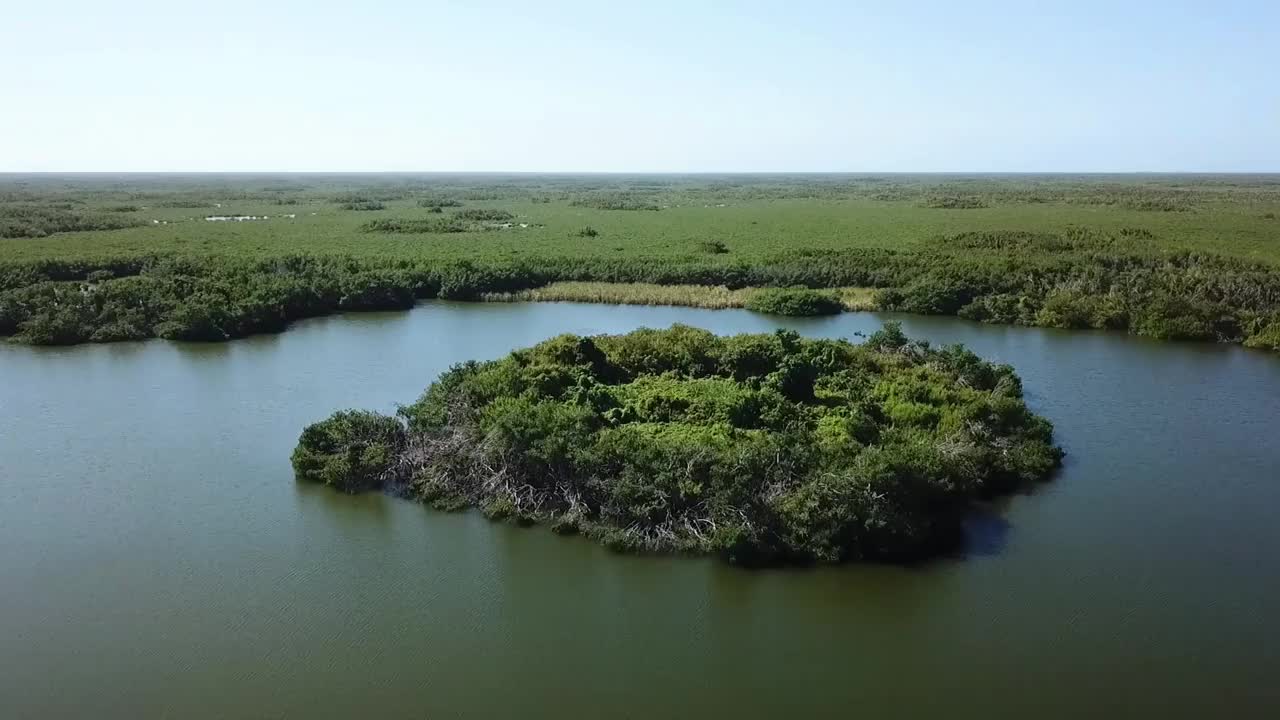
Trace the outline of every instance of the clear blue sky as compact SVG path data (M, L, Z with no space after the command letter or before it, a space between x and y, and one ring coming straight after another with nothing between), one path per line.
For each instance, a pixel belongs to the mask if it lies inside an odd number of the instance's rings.
M0 171L250 170L783 171L1280 171L1280 0L1164 1L839 1L433 2L405 0L241 2L9 0L0 20Z

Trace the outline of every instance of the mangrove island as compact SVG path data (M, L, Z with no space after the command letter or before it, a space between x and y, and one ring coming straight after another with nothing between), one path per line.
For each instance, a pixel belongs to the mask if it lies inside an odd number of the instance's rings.
M720 337L689 325L610 336L562 335L496 360L455 365L395 417L364 411L342 411L305 429L291 458L298 477L349 492L380 490L419 500L441 509L480 508L488 518L548 524L558 533L580 533L615 549L642 552L715 553L736 564L794 564L918 560L953 549L961 537L959 524L974 502L1046 481L1063 456L1052 442L1052 425L1026 408L1020 379L1010 366L986 362L962 346L935 347L908 339L893 322L858 345L846 340L804 339L792 331Z

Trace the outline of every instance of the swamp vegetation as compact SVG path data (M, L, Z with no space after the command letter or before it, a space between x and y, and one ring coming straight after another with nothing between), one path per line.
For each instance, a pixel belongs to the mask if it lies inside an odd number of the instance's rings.
M1027 410L1014 369L983 361L960 345L938 348L910 340L892 323L859 346L843 340L807 340L790 331L722 337L686 326L594 337L563 335L491 362L466 362L449 370L395 417L360 411L342 411L305 429L291 459L298 477L349 492L382 490L415 498L442 509L479 508L491 519L548 523L558 533L581 533L616 549L628 551L714 553L741 564L833 563L855 560L912 561L942 553L960 540L960 522L974 501L1024 488L1048 478L1061 459L1049 422Z
M281 330L294 319L336 312L407 308L421 298L508 299L563 295L563 283L624 284L624 288L567 299L627 296L626 286L705 286L727 295L763 288L809 288L819 294L754 294L757 311L815 313L837 311L843 298L823 303L838 288L866 288L856 307L958 316L981 322L1124 331L1153 338L1231 342L1280 350L1280 177L1264 175L1182 176L620 176L616 177L451 175L285 176L4 176L0 186L0 335L35 344L67 344L148 338L219 340ZM255 223L196 223L204 209L265 218ZM670 301L700 304L706 293L672 291Z

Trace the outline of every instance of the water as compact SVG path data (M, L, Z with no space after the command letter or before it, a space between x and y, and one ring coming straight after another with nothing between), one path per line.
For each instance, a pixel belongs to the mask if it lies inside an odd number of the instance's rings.
M844 336L876 329L884 318L867 313L786 322L738 311L549 304L471 305L435 303L407 312L309 320L284 333L211 346L155 342L55 349L0 346L0 717L547 717L1080 717L1280 717L1279 525L1273 516L1280 500L1280 358L1233 347L1154 343L1117 335L979 326L954 319L903 318L909 333L938 342L964 341L982 355L1017 366L1034 409L1053 420L1069 457L1054 483L986 510L971 522L968 554L921 568L868 567L749 572L701 559L620 557L581 539L492 524L473 514L443 514L379 495L349 497L293 482L287 458L303 425L345 406L393 410L457 360L494 357L561 332L598 333L685 322L724 333L792 327L808 335Z

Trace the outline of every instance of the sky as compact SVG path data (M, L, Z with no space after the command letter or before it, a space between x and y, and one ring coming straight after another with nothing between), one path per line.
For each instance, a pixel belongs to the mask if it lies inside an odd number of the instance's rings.
M0 172L65 171L935 172L1280 172L1280 1L1045 1L862 0L573 2L366 0L361 2L279 1L0 0Z

